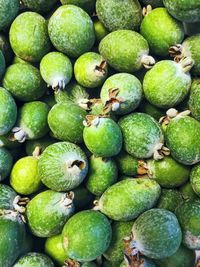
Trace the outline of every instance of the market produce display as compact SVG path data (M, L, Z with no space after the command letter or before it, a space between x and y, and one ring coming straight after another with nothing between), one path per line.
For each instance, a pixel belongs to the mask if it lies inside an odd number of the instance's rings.
M0 0L0 267L200 267L200 234L200 0Z

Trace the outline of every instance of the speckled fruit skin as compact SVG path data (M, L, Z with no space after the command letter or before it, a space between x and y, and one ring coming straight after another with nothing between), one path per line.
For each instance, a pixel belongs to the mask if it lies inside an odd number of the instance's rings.
M186 165L192 165L200 161L200 145L199 141L200 131L200 124L198 121L191 117L187 116L183 116L181 117L173 118L167 127L165 136L166 140L167 147L170 149L172 157L179 162Z
M199 196L200 196L200 164L195 165L192 169L192 170L190 174L190 181L193 189L195 193Z
M3 210L13 210L13 202L15 198L17 195L15 191L9 186L4 184L0 184L0 209Z
M39 159L38 166L39 175L43 183L48 187L53 190L58 191L66 191L75 188L80 185L82 181L83 181L87 174L88 169L88 165L87 158L85 154L77 145L67 142L59 142L54 144L47 147ZM79 168L75 165L73 166L69 164L76 161L81 161L83 166Z
M181 226L183 234L183 244L190 249L197 250L200 248L200 227L198 221L199 223L200 215L200 202L198 201L192 201L190 200L185 202L181 205L177 207L176 212L177 217Z
M181 193L177 190L171 189L162 189L162 191L159 199L157 205L158 208L169 210L169 211L174 212L178 205L179 205L183 202L183 198Z
M152 69L147 72L144 78L143 85L144 93L147 100L152 104L160 108L164 108L165 109L173 107L183 101L189 92L191 84L191 77L189 73L185 73L182 68L181 64L175 62L170 60L163 60L155 64L156 65Z
M113 31L121 29L136 30L138 30L140 24L142 19L142 10L138 0L124 0L126 1L120 0L113 0L109 1L105 0L97 0L96 5L96 9L97 15L99 19L105 26L109 31Z
M161 259L173 255L178 249L181 243L182 237L181 229L178 221L175 215L171 212L164 209L152 209L145 212L140 216L136 220L133 225L132 232L135 243L136 241L135 247L144 255L150 258L155 259Z
M112 119L108 118L99 118L99 121L97 125L86 126L84 129L83 134L83 138L86 146L95 156L104 157L109 157L117 155L120 151L122 146L122 134L119 127ZM104 140L103 142L101 141Z
M66 84L64 85L68 84L72 77L73 70L72 68L72 64L69 58L63 54L59 52L50 52L43 57L40 63L40 71L41 75L47 84L51 85L51 86L55 85L55 83L59 81L62 81Z
M181 193L184 200L193 200L198 199L198 197L196 193L194 191L190 182L187 182L187 183L179 188L179 190Z
M27 140L25 144L26 153L28 156L32 156L34 151L35 151L36 148L39 148L39 153L42 154L46 147L47 147L52 144L56 142L57 140L47 135L43 136L45 137L35 140Z
M97 42L99 43L109 32L106 28L103 23L98 20L95 20L94 23L94 27L96 39Z
M165 6L171 15L177 19L184 22L196 22L200 21L200 1L198 0L189 0L191 1L185 0L176 0L178 1L170 0L163 0L163 2Z
M91 156L89 160L89 171L87 177L86 186L89 191L95 195L99 196L103 194L106 189L108 188L117 181L118 175L117 165L113 159Z
M29 9L33 11L39 13L43 13L41 14L49 12L54 6L56 4L57 0L33 0L35 1L29 0L23 0L23 5Z
M167 56L169 53L168 51L171 46L176 44L180 44L183 40L184 36L184 32L183 25L179 22L170 15L165 8L156 8L146 15L143 20L140 27L140 32L144 38L148 41L150 48L151 52L157 55L163 56Z
M171 157L164 157L164 158L158 161L151 159L147 161L148 175L151 178L158 182L162 187L169 188L174 188L180 186L186 182L189 178L190 173L190 169L189 167L179 163L176 161Z
M35 102L30 102L23 105L19 111L18 118L17 126L19 126L26 134L26 139L30 140L34 140L40 138L44 136L48 133L49 130L47 122L47 117L49 110L49 109L48 105L40 101L33 101Z
M193 117L198 120L200 121L200 79L197 78L193 80L191 87L189 101L189 107L191 111Z
M111 241L112 231L111 226L108 220L104 215L99 212L91 210L86 210L77 213L68 220L63 229L62 234L63 242L63 246L70 258L83 262L84 261L91 261L95 259L99 256L106 251Z
M26 266L33 267L53 267L55 266L51 259L47 256L45 254L33 252L30 252L22 257L15 263L13 267L28 267Z
M5 75L3 79L3 86L17 99L26 102L35 100L41 97L44 93L46 89L46 87L44 81L43 81L39 71L37 68L29 64L19 63L11 65L7 69Z
M0 30L3 30L7 28L11 23L15 17L16 17L19 10L20 5L20 1L18 0L11 0L13 1L7 0L0 0Z
M12 156L8 150L4 148L0 148L0 181L4 180L8 175L12 167L13 161L13 160Z
M56 10L52 16L49 21L48 28L50 38L53 44L57 50L71 57L78 57L82 54L90 50L94 44L95 40L95 35L94 30L93 23L89 16L85 11L78 7L73 5L65 5L60 7Z
M48 123L51 130L56 138L60 140L73 142L74 143L81 143L83 140L83 131L84 127L83 125L83 121L87 113L87 112L77 105L70 101L71 102L62 102L58 103L55 105L53 107L50 111L48 117Z
M70 4L71 5L75 5L81 8L90 14L92 14L95 10L95 2L97 1L93 0L61 0L61 3L64 5Z
M155 146L163 141L163 136L162 131L157 121L147 114L143 113L132 113L123 117L119 121L119 125L121 129L123 135L124 141L124 146L126 151L133 156L137 158L150 158L154 152Z
M140 2L142 2L145 6L150 5L154 8L158 7L162 7L163 5L163 1L161 0L140 0Z
M134 179L127 179L119 182L113 185L107 189L101 197L98 205L100 210L111 219L118 221L128 221L132 220L137 217L143 212L153 207L159 197L160 193L160 186L155 181L148 179L144 179L136 178Z
M73 204L69 205L66 201L66 193L57 192L50 190L48 190L38 194L28 203L26 211L26 215L28 223L30 229L33 234L39 237L50 237L60 233L64 225L67 220L72 214L74 210Z
M142 86L139 80L133 75L126 73L119 73L111 76L106 80L101 90L100 96L104 105L110 99L109 94L109 90L115 88L119 89L119 93L117 94L116 99L120 99L120 98L124 99L120 103L119 109L113 112L121 115L129 113L134 110L138 107L142 98L143 91L142 90Z
M4 135L8 133L11 130L15 123L17 118L17 107L15 102L13 98L9 92L5 89L1 87L0 88L0 104L1 102L0 109L0 135Z
M5 71L6 66L5 63L5 59L3 54L0 48L0 79L1 79Z
M12 24L10 30L10 36L9 34L11 46L15 54L19 57L27 61L32 62L39 62L45 54L47 54L50 50L51 46L48 35L47 27L47 23L45 19L40 15L34 12L24 12L17 17Z
M148 43L143 37L143 36L136 32L129 30L117 30L105 36L100 43L99 48L100 53L105 59L116 71L132 73L142 68L141 59L143 55L148 55L149 51Z
M137 175L138 172L137 171L139 166L138 161L139 160L130 155L124 151L121 151L119 155L117 155L116 160L117 164L120 174L128 176L133 176Z
M95 88L101 86L107 77L108 73L108 67L106 66L102 71L97 69L97 67L101 66L101 63L105 61L104 60L102 56L97 53L92 52L88 52L80 56L76 61L74 67L74 72L76 80L79 84L87 88Z

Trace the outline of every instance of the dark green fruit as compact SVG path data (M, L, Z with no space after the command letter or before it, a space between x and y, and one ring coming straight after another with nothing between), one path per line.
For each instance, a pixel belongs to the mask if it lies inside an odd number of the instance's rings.
M1 79L5 71L6 66L5 63L5 59L3 54L1 50L0 51L0 79Z
M98 20L95 20L94 23L94 28L95 32L96 40L98 43L109 33L107 29L105 27L103 23Z
M181 186L179 190L180 190L181 193L184 200L193 200L198 199L198 197L194 191L190 182L186 183L185 185Z
M10 153L7 149L3 148L0 148L0 181L4 180L9 174L11 170L13 162L13 159Z
M61 3L64 5L70 4L71 5L75 5L81 8L90 14L93 14L91 13L95 12L95 0L61 0Z
M12 210L14 209L14 205L13 204L15 203L13 203L17 195L15 191L9 186L4 184L0 184L0 210Z
M130 155L124 151L121 151L119 155L117 155L116 159L115 157L120 174L127 176L134 176L138 174L138 168L139 166L138 159Z
M13 1L7 0L1 0L0 3L0 30L3 30L7 28L11 23L17 15L19 10L20 5L20 1L18 0L11 0Z
M62 232L63 242L63 246L65 250L69 257L75 260L81 261L91 261L95 259L99 256L106 251L110 243L112 234L112 230L109 222L107 218L102 214L96 211L90 210L85 210L87 211L82 211L78 213L71 217L65 225Z
M165 115L165 114L164 110L160 109L157 107L144 100L140 103L139 109L142 113L146 113L152 117L156 120L159 121L159 119Z
M56 142L56 139L53 138L47 135L45 137L35 140L27 140L26 143L26 154L29 156L35 155L38 156L38 154L41 155L45 149L47 147L52 144Z
M82 210L92 206L93 201L94 197L88 190L84 185L80 185L80 186L74 189L73 188L74 198L73 202L76 210L77 211Z
M192 83L191 88L189 100L189 107L194 118L200 121L200 79L196 78L198 79L194 79Z
M197 195L200 196L200 164L197 164L197 165L193 167L190 175L190 180L192 188Z
M40 13L46 13L50 11L54 6L56 4L57 0L23 0L23 5L29 9L35 12Z
M47 256L44 254L40 253L30 252L19 259L13 266L14 267L48 267L53 267L55 266L51 259Z
M142 2L145 6L150 5L154 8L158 7L162 7L163 5L163 0L140 0L140 2Z
M27 61L34 62L39 62L45 54L49 52L51 46L48 35L47 27L47 23L45 19L40 15L34 12L24 12L17 17L12 24L10 30L10 40L11 46L15 54L19 57Z
M2 52L4 56L6 63L7 64L9 64L12 60L13 56L13 52L10 45L8 38L2 33L0 33L0 49Z
M181 193L177 190L169 189L162 189L162 191L159 199L157 205L158 208L169 210L169 211L174 212L178 205L179 205L183 202L183 198Z
M16 139L14 142L13 138L9 138L11 137L10 132L8 134L4 135L0 135L0 147L8 148L9 149L13 149L18 148L21 146L21 142L20 144Z

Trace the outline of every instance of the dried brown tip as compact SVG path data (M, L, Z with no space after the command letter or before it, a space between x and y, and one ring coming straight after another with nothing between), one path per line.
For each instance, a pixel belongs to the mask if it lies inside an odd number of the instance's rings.
M19 141L17 142L21 143L25 142L27 136L25 132L19 127L14 127L12 130L10 135L9 136L9 140L12 141Z
M91 111L93 106L97 103L101 103L102 102L101 99L81 99L78 104L80 107L88 111Z
M120 89L118 88L110 88L109 91L109 98L106 102L104 106L104 109L103 110L104 114L107 114L111 112L112 111L116 111L120 108L120 104L126 101L122 98L118 96L120 91Z
M81 266L79 262L76 261L71 259L68 259L64 262L64 266L62 267L80 267Z
M52 84L52 89L56 92L54 93L58 93L60 91L64 90L66 86L66 83L64 79L55 79Z
M186 57L182 58L179 62L181 65L184 72L186 73L190 71L194 65L194 60L190 57Z
M150 12L151 14L152 8L152 6L150 5L148 5L142 9L142 14L144 17L148 15Z
M95 69L94 70L98 76L102 76L106 75L107 71L107 63L104 59L100 64L101 65L96 65Z
M138 165L137 174L139 175L143 175L148 174L148 167L146 162L142 160L140 160L138 161Z
M178 62L182 59L180 58L183 58L184 50L182 45L181 44L177 44L175 45L170 47L169 50L168 50L171 57L174 58L175 61Z
M156 62L154 58L153 57L148 55L144 55L143 57L142 55L141 62L146 69L150 69L154 66Z
M42 148L38 146L36 146L32 154L32 156L38 158L42 153Z
M155 146L153 156L154 160L160 160L164 158L165 156L169 156L170 154L170 150L166 147L162 144L164 143L160 143Z
M167 110L166 115L162 117L159 119L159 123L163 125L161 126L165 126L169 124L172 119L179 117L187 116L191 114L191 111L190 110L186 110L182 112L177 112L179 111L173 108L169 108L171 109Z

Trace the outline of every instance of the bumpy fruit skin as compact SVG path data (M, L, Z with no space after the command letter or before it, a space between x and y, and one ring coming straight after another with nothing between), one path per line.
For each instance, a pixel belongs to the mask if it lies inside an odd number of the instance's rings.
M191 117L187 116L180 116L182 117L177 117L171 120L171 121L167 127L165 137L167 146L170 150L172 157L179 162L186 165L192 165L200 161L200 145L199 141L200 131L200 124L198 121Z
M11 210L15 207L13 207L13 202L15 198L17 195L15 191L9 186L4 184L0 184L0 209L3 210Z
M162 131L157 121L147 114L141 113L133 113L122 117L119 121L119 125L121 129L123 135L124 141L124 146L126 151L133 156L137 158L149 158L153 155L156 145L163 141L163 136Z
M182 196L184 200L193 200L198 199L198 197L196 193L194 191L190 182L187 183L179 188L179 192L180 191Z
M140 179L134 178L136 179L126 179L115 184L108 188L101 197L98 204L100 211L106 215L110 218L117 221L128 221L132 220L137 217L143 212L153 207L159 197L160 193L160 186L155 181L148 179L142 178L144 179Z
M195 193L199 196L200 196L200 164L197 164L197 165L193 167L191 172L190 175L190 181L193 189Z
M8 150L4 148L0 148L0 181L4 180L8 175L12 167L13 161L13 160L12 156Z
M20 1L18 0L11 0L13 1L7 0L1 0L0 3L0 30L4 30L5 29L10 25L13 20L17 15L19 10L20 5Z
M84 129L83 134L83 138L86 146L95 156L104 157L109 157L117 155L120 151L122 146L122 134L119 127L113 120L109 118L105 118L97 117L98 122L97 125L93 125L87 126Z
M198 79L194 79L192 83L191 88L189 100L189 107L194 118L200 121L200 79L196 78Z
M91 261L95 259L99 256L106 251L111 241L112 231L111 226L108 220L104 215L99 212L91 210L82 211L77 213L68 220L63 229L62 234L63 242L63 246L69 257L75 260L81 261Z
M198 221L199 223L200 215L200 204L199 200L195 201L190 200L185 202L181 205L177 207L176 212L177 217L181 226L183 234L183 244L190 249L194 250L198 250L200 247L200 227Z
M1 102L0 109L0 135L4 135L8 133L11 130L15 123L17 118L17 107L15 102L13 98L9 92L5 89L1 87L0 88L0 104Z
M88 169L88 165L87 158L85 154L77 145L67 142L58 142L47 147L39 159L38 166L39 175L42 181L45 185L53 190L58 191L66 191L75 188L80 185L82 181L83 181L87 174Z
M1 50L0 51L0 79L1 79L5 71L6 66L5 63L5 59L3 54Z
M85 11L78 7L73 5L65 5L60 7L56 10L52 16L49 21L48 28L50 38L53 44L57 50L71 57L77 57L86 52L90 50L94 44L95 40L95 35L94 30L93 23L89 16Z
M50 237L60 233L64 225L68 218L73 214L74 208L72 201L71 200L69 205L69 199L65 193L57 192L50 190L48 190L38 194L28 203L26 211L26 215L28 223L30 229L33 234L39 237Z
M33 11L39 13L43 13L41 14L49 12L53 7L56 4L57 0L33 0L35 1L29 0L23 0L23 5L29 9Z
M37 68L29 64L19 63L15 64L14 64L7 68L5 75L3 79L3 85L16 99L27 102L28 101L32 101L37 99L41 97L44 93L46 89L46 87L44 81L43 81L39 71Z
M163 60L155 64L156 65L152 69L147 72L144 78L143 85L144 93L147 100L152 104L160 108L164 108L165 109L173 107L183 101L189 92L191 84L191 78L190 74L183 71L182 65L173 61L169 60Z
M163 0L140 0L140 2L142 2L145 6L150 5L154 8L158 7L162 7L163 5Z
M156 8L146 15L143 20L140 27L140 32L144 38L148 41L151 52L157 55L163 56L167 56L169 53L169 48L173 45L178 44L182 42L184 37L184 32L183 25L175 19L169 14L165 8Z
M70 4L71 5L75 5L81 8L90 14L92 14L95 10L95 0L61 0L61 3L64 5Z
M103 23L98 20L95 20L94 23L94 28L95 32L96 40L98 43L109 33L107 29L106 28Z
M163 0L163 2L165 6L171 15L177 19L184 22L196 22L200 21L200 1L198 0L189 0L191 1L185 0L176 0L178 1L170 0Z
M139 160L134 157L130 155L124 151L121 151L119 155L117 155L116 159L115 157L120 174L127 176L134 176L138 174L138 168L139 166L138 161Z
M83 121L87 113L87 112L77 105L70 101L66 102L60 102L53 106L48 115L48 123L51 130L56 138L60 140L73 142L74 143L81 143L83 140L83 131L84 127L83 125Z
M118 30L111 33L104 37L100 43L99 48L100 53L105 59L116 71L132 73L142 68L142 61L141 63L142 56L148 55L149 51L148 43L143 37L143 36L136 32L129 30ZM135 44L133 47L133 43Z
M150 258L155 259L160 259L168 257L174 254L178 249L181 243L182 237L181 229L178 221L175 215L171 212L164 209L152 209L145 212L140 216L136 220L133 225L132 232L134 238L135 244L135 248L139 250L142 254Z
M30 252L22 257L15 263L13 267L28 267L26 266L33 267L53 267L55 266L51 259L47 256L45 254L33 252Z
M40 15L34 12L24 12L17 17L12 24L10 30L10 40L11 46L15 54L19 57L27 61L32 62L39 62L45 54L49 52L51 46L48 35L47 24L46 20Z
M126 1L118 0L109 0L111 1L103 0L97 0L96 5L96 9L97 15L99 19L105 26L109 31L113 31L121 29L136 30L138 30L140 24L142 19L142 12L141 7L138 1L139 0L124 0Z
M39 150L39 155L42 154L46 147L47 147L52 144L56 142L57 140L47 135L42 138L35 140L27 140L25 145L26 147L26 153L28 156L32 156L34 152L38 152L34 150L40 149Z
M170 189L162 189L162 191L159 199L157 205L158 208L169 210L169 211L174 212L178 205L179 205L183 202L183 198L181 194L178 190Z

